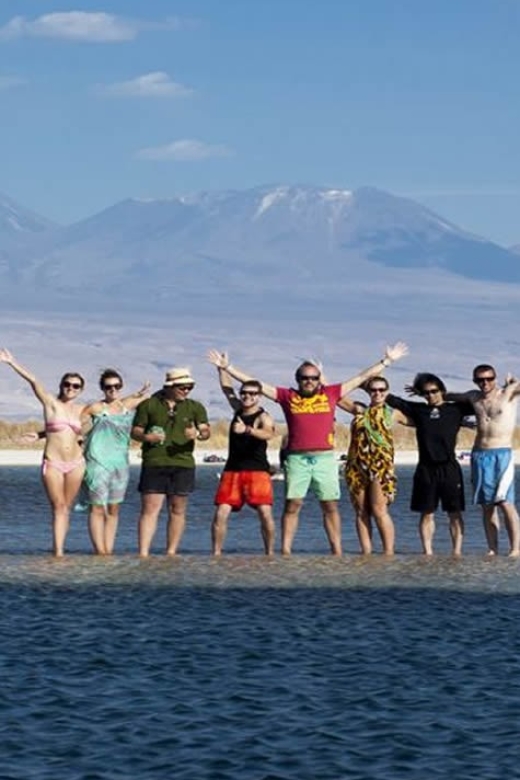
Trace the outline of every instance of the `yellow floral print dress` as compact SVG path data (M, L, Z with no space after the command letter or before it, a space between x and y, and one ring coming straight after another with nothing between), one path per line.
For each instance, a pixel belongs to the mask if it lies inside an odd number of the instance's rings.
M395 497L396 487L396 479L394 465L394 451L392 425L392 409L386 405L368 407L354 416L351 425L351 436L345 471L345 476L349 492L353 495L357 494L366 489L370 483L376 481L380 483L382 490L388 501L392 502Z

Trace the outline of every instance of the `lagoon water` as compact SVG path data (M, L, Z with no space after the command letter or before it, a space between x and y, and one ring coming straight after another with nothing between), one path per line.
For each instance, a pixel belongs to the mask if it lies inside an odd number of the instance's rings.
M256 517L248 511L231 521L225 557L217 561L209 556L209 528L217 468L199 467L198 489L192 498L182 554L173 560L163 557L164 517L153 557L140 561L135 555L135 522L138 510L135 469L113 559L91 557L84 513L75 513L65 560L54 560L48 553L50 539L47 505L35 467L5 467L0 470L0 664L2 684L0 695L0 775L7 780L101 780L173 778L177 780L400 780L404 779L494 780L519 777L518 736L520 709L520 563L504 556L487 559L479 514L473 507L468 512L464 558L451 559L446 521L439 518L434 559L420 557L415 518L407 509L412 468L400 467L400 495L394 507L399 553L390 561L377 554L368 559L358 556L349 503L342 498L346 555L338 560L330 558L316 505L311 499L304 509L292 559L262 557ZM284 484L274 484L280 503Z

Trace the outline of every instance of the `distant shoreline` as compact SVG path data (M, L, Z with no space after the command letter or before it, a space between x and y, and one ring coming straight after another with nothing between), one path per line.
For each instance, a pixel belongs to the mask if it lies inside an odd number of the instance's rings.
M41 449L0 449L0 466L38 466L41 462L43 453ZM414 465L417 461L417 453L415 450L407 451L401 451L397 450L395 456L395 461L397 465ZM225 459L228 451L215 449L195 449L195 462L200 465L204 464L204 458L210 455L214 455ZM141 459L140 450L130 450L130 461L131 465L140 465ZM275 449L269 452L270 459L273 464L277 464L278 460L278 453ZM341 453L338 451L338 462Z

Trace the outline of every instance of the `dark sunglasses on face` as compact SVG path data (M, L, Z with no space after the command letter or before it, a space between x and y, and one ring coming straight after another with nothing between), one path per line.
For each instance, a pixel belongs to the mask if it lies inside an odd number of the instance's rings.
M174 385L174 388L178 390L185 391L190 391L192 390L194 386L192 385Z
M73 382L66 381L62 383L62 388L67 389L75 389L77 390L82 388L82 384Z
M242 397L250 396L253 397L259 395L258 391L252 391L242 390L244 391L240 391L239 395Z
M302 375L298 377L298 381L302 382L311 381L319 381L320 377L319 375Z
M439 388L435 388L433 389L425 390L421 393L424 397L428 397L432 395L438 394L440 392Z
M475 381L476 384L480 384L489 383L493 382L496 378L496 376L479 376L481 377L476 377L474 381Z
M373 388L369 388L369 393L382 393L387 392L387 388L385 387L371 387Z
M104 384L103 386L103 390L107 391L112 390L119 390L123 387L121 383L116 383L114 384Z

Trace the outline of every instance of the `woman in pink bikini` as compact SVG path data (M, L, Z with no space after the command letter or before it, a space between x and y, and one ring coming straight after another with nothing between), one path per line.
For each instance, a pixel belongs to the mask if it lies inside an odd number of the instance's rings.
M53 551L55 556L62 557L64 553L64 545L69 526L69 515L83 478L85 463L79 441L81 430L80 418L83 408L75 402L84 387L84 380L80 375L74 372L65 373L60 382L58 396L51 395L30 372L19 364L7 349L0 349L0 361L5 363L30 384L34 393L43 406L45 425L46 441L42 465L42 479L52 509L53 537Z

